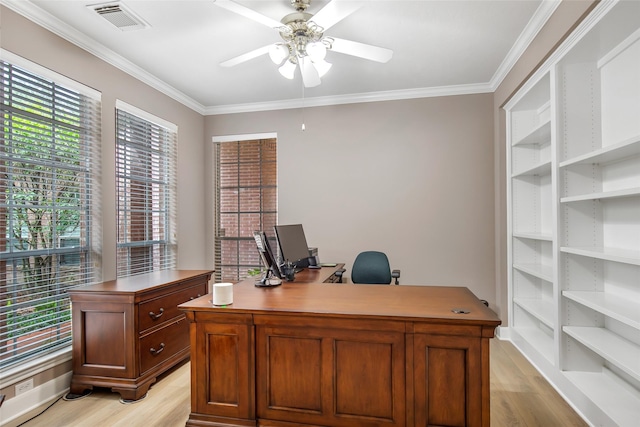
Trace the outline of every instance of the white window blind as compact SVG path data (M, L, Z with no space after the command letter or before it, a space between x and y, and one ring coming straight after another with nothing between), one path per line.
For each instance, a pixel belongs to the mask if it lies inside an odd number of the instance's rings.
M154 271L175 268L177 244L175 237L176 217L176 177L177 155L177 131L175 127L123 103L119 103L116 112L116 171L117 211L117 277L124 277Z
M71 338L69 288L90 284L100 279L100 262L101 232L99 216L100 170L100 133L101 107L99 97L90 89L83 93L65 84L67 80L61 77L62 85L48 73L47 78L35 73L23 65L28 61L22 60L21 66L0 60L2 72L0 86L3 125L1 130L0 165L0 369L6 368L69 345Z

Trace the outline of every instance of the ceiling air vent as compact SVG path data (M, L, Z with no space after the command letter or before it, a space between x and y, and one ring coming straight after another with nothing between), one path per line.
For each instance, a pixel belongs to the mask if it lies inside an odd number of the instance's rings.
M88 6L105 19L118 28L123 31L127 31L143 29L149 27L148 24L125 7L120 3L108 3L104 4L94 5Z

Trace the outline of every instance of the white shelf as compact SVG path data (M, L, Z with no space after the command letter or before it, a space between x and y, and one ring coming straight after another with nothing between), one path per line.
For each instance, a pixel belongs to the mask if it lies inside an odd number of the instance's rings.
M640 265L640 251L628 250L611 248L597 247L561 247L561 252L599 259L616 262L635 265Z
M611 418L620 426L636 426L640 417L640 393L635 393L626 386L621 384L619 380L605 368L602 372L564 371L564 375L577 387L597 406L603 409L607 414Z
M640 187L632 188L620 190L592 193L582 195L565 197L561 198L560 202L565 203L582 201L597 200L618 198L629 197L635 197L640 196Z
M547 143L549 143L551 138L551 123L550 119L541 123L536 127L529 133L513 143L513 146L524 145L537 145Z
M549 282L553 282L553 267L539 264L514 264L513 267L518 270Z
M567 298L610 317L634 328L640 329L640 301L634 299L624 298L603 292L585 291L563 291L562 294Z
M553 237L552 234L547 233L533 232L513 232L513 237L519 238L523 238L536 240L549 241L553 241Z
M516 178L520 176L536 176L547 175L551 174L551 161L549 160L540 163L524 171L512 174L512 178Z
M616 366L629 375L636 381L640 381L640 346L633 343L604 328L592 327L568 326L564 326L563 331L578 341L597 354Z
M532 328L524 328L515 326L514 328L515 332L521 336L526 342L548 361L553 364L554 362L554 340L540 329Z
M539 299L525 298L513 298L513 302L551 329L554 329L553 312L553 308L554 304L552 302Z
M521 87L504 107L507 113L507 195L509 318L513 342L581 413L594 425L640 426L640 277L640 242L636 242L638 236L640 192L640 88L637 84L640 63L640 1L614 1L599 2L577 29Z
M564 161L559 164L560 168L581 164L605 164L613 162L637 155L640 155L640 134L634 137L614 145L607 146L589 153Z

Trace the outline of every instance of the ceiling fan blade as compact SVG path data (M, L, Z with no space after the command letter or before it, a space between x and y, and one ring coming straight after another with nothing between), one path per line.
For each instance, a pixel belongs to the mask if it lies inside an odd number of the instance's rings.
M247 61L268 53L270 48L273 45L271 44L254 50L220 63L221 66L226 67L231 67Z
M325 31L360 8L365 3L362 1L346 1L332 0L313 16L310 20L323 28Z
M331 50L341 53L350 55L382 63L388 62L391 58L393 54L392 50L375 46L338 38L333 38Z
M255 21L271 28L278 28L283 25L280 21L270 18L255 11L239 4L231 0L214 0L214 4L222 8L230 11Z
M311 61L305 58L300 58L299 63L301 71L303 82L305 87L313 87L317 86L321 84L321 80L318 72L313 65Z

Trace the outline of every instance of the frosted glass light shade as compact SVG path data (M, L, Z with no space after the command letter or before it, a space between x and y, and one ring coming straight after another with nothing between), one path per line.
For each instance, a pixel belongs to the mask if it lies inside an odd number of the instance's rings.
M295 70L296 68L296 64L288 60L279 68L279 70L280 74L284 76L286 78L292 80L294 77Z
M324 60L320 60L318 61L312 61L313 65L316 69L319 75L319 77L323 77L329 70L332 66L332 64Z
M287 57L289 53L287 48L282 44L274 44L269 49L269 55L271 60L276 64L281 64L283 60Z
M327 52L326 46L320 42L313 42L306 45L306 52L313 62L324 60L326 56Z

